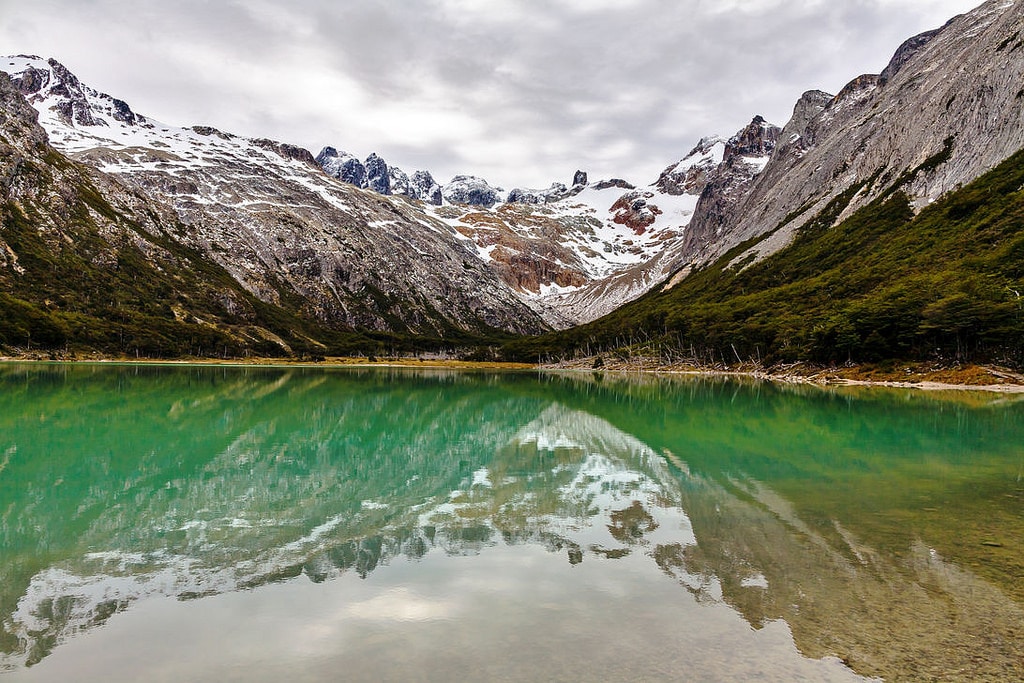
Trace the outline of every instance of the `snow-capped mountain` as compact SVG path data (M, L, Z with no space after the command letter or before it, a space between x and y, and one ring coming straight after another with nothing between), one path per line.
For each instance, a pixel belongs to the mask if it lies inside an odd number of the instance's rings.
M577 173L571 188L561 192L555 184L550 191L520 191L530 199L524 202L516 196L488 212L455 205L434 210L462 233L474 238L483 255L523 297L538 309L550 324L560 327L589 322L646 293L681 267L686 233L700 201L731 205L736 187L749 181L765 167L780 130L756 116L751 124L727 140L717 137L704 138L685 158L670 167L649 186L638 187L618 178L588 184L585 172Z
M781 130L758 116L747 126L728 139L716 136L704 138L685 158L666 169L650 186L638 187L619 178L590 183L585 172L577 171L570 186L556 182L546 189L515 188L506 195L482 178L459 174L441 189L443 201L422 208L475 242L480 256L520 297L555 327L566 327L594 319L639 296L670 275L680 264L679 254L685 230L706 187L717 182L716 197L728 205L738 185L746 183L765 166ZM368 186L364 171L369 165L327 146L316 159L327 173L362 187Z
M161 216L164 236L205 254L260 300L276 305L289 300L317 322L342 329L405 330L419 334L444 335L451 330L541 331L545 324L478 258L476 246L448 225L406 201L368 193L324 174L308 151L275 141L243 138L207 127L178 128L134 113L126 103L90 89L56 61L24 56L0 59L0 67L12 75L15 85L39 113L39 121L56 149L93 168L111 182L111 200ZM390 177L382 161L365 174L380 189L387 189ZM340 155L335 160L341 169L349 161Z
M328 175L360 188L367 189L383 195L401 195L430 204L438 205L442 203L441 187L436 183L429 171L415 171L411 177L398 167L389 165L374 152L363 162L353 155L346 152L340 152L333 147L327 146L322 149L315 160Z
M584 172L544 189L515 188L508 193L473 175L459 175L443 185L426 169L409 174L372 152L365 159L327 146L315 157L303 148L275 141L243 138L207 127L177 128L137 114L127 103L89 88L58 62L25 56L0 59L0 64L37 111L53 147L94 169L120 206L161 218L162 234L206 255L259 300L273 305L290 300L316 321L335 327L442 334L455 330L532 332L590 321L666 282L675 282L748 239L770 235L736 259L747 264L787 245L806 222L835 207L833 224L895 187L903 188L917 209L978 176L1024 145L1019 102L1024 70L1019 34L1024 31L1021 5L1007 0L990 0L973 11L903 44L880 75L860 75L835 96L815 90L804 93L784 129L757 117L731 137L708 136L647 186L616 179L591 182Z

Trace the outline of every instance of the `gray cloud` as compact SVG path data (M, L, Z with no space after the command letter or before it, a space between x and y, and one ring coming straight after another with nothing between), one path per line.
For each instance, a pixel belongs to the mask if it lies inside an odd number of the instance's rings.
M0 0L0 50L57 57L90 85L126 100L140 112L179 125L205 123L245 135L275 137L317 150L327 143L363 156L374 150L408 170L427 167L443 180L460 171L482 175L506 187L566 182L577 167L590 171L592 177L623 176L649 183L663 167L682 157L703 134L731 134L757 113L782 125L802 91L819 88L835 92L857 74L880 71L901 41L974 7L975 0L679 0L501 0L363 0L359 2L320 0L179 0L174 3L139 0Z

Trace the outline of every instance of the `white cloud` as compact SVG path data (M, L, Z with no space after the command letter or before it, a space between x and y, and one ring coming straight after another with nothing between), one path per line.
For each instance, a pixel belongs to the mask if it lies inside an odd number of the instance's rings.
M758 113L782 125L802 92L815 87L835 92L859 73L879 72L902 41L972 7L972 0L713 0L559 0L261 0L212 3L200 0L167 3L109 0L0 0L0 43L6 51L55 56L88 83L125 100L142 113L179 125L203 123L244 135L271 137L307 146L315 153L326 143L363 156L374 150L405 169L429 168L442 180L460 172L482 175L503 186L546 186L582 167L594 177L616 175L644 183L687 152L701 135L733 133Z

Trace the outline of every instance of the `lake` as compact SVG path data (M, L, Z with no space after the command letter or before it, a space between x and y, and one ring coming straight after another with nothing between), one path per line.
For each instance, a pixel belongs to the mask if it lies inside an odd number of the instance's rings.
M434 370L10 364L0 366L0 681L637 680L1024 680L1024 401L998 395L780 385L720 378L627 378L605 374L478 373Z

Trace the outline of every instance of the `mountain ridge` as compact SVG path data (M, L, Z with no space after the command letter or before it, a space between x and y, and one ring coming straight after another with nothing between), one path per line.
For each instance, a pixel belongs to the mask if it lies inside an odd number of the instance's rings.
M1003 53L1017 43L1023 48L1024 14L1018 4L994 0L924 36L904 43L883 76L858 76L836 97L811 90L800 99L767 165L737 198L734 217L708 229L695 217L689 242L688 265L643 297L594 322L556 335L508 345L509 358L567 357L594 352L653 356L668 364L683 362L718 366L809 361L828 364L913 359L957 363L982 361L1024 367L1022 300L1024 265L1024 120L1019 116L1024 53L1008 61ZM920 112L927 129L915 135L896 134L914 128ZM956 112L957 100L968 102L966 111Z
M902 43L881 73L856 76L836 95L810 89L796 102L791 119L780 128L756 116L732 137L706 136L680 161L670 165L650 185L637 186L620 179L592 181L580 170L568 185L556 182L546 189L515 188L507 193L477 177L462 174L443 186L426 170L409 174L372 152L365 161L329 146L316 155L288 143L240 137L205 126L179 129L138 114L125 102L88 88L58 61L20 55L0 62L37 111L51 141L122 206L161 218L161 237L203 255L264 304L289 308L314 325L329 329L389 332L439 338L536 333L588 323L654 291L665 292L729 255L728 269L746 270L789 248L808 230L832 228L899 192L913 214L981 176L1024 145L1019 109L1024 71L1021 7L1010 0L989 0L976 9ZM4 267L15 275L19 254L7 243Z
M486 269L474 267L475 250L455 231L398 201L380 201L326 177L307 151L285 143L238 137L209 127L175 128L141 116L125 121L93 115L79 124L64 114L68 98L79 102L77 112L94 98L106 103L108 97L64 83L60 75L70 72L50 64L23 57L20 82L42 86L27 95L41 108L40 119L55 133L54 143L101 174L112 175L131 190L156 204L155 211L172 217L179 227L170 237L202 252L225 269L254 296L271 304L281 303L281 284L315 323L347 329L408 332L428 336L448 336L453 333L534 332L544 329L543 323ZM38 77L46 63L49 79ZM7 59L8 67L19 67L17 59Z

